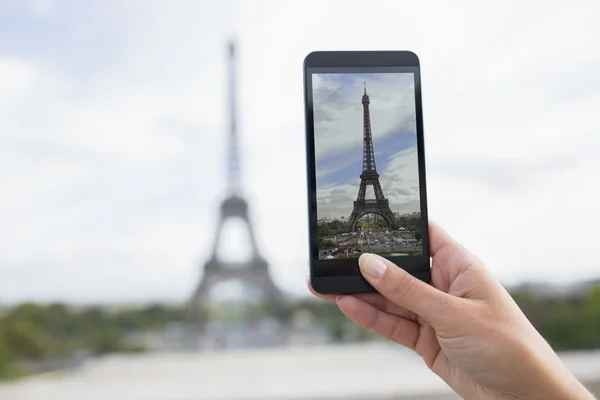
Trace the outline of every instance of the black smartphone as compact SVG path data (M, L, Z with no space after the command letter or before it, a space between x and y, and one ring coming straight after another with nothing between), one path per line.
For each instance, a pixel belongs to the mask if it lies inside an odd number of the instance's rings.
M334 294L371 292L376 290L360 275L357 258L364 253L376 253L388 259L417 278L429 282L431 277L430 265L420 72L419 59L415 53L407 51L319 51L308 54L304 61L304 100L305 104L310 268L311 286L321 294Z

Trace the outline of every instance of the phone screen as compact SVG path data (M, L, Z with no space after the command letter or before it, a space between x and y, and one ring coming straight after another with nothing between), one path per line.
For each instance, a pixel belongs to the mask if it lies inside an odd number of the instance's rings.
M418 119L417 112L418 67L386 67L382 68L309 68L308 73L314 137L314 163L316 183L316 222L317 229L316 249L312 249L313 257L318 260L316 274L324 276L353 274L357 267L337 260L359 257L363 252L374 253L393 259L402 257L403 264L414 264L409 261L415 258L423 259L424 249L423 232L427 232L423 215L420 183ZM327 268L335 266L351 266L352 272L341 268Z

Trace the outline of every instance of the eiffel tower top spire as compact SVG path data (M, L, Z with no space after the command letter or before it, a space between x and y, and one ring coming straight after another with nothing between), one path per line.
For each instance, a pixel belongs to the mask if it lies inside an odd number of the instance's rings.
M230 40L228 48L229 52L228 57L229 77L229 132L228 177L228 189L231 194L238 194L241 189L239 150L239 141L237 129L237 99L236 86L235 43Z
M369 171L372 172L376 172L376 167L373 146L371 128L370 116L369 107L370 101L369 97L366 92L366 82L364 82L364 95L362 96L363 112L363 169L362 167L363 172Z

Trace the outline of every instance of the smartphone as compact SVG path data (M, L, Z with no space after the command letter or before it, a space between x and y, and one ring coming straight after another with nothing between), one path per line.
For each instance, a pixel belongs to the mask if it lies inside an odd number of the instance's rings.
M322 294L346 294L376 291L360 274L357 258L363 253L376 253L388 259L417 278L430 282L430 265L420 72L420 64L417 55L409 51L317 51L307 55L304 61L304 100L305 110L310 266L310 282L315 291Z

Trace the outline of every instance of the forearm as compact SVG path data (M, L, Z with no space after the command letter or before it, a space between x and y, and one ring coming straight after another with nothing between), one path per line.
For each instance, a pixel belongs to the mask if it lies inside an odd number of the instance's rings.
M552 377L543 381L539 381L526 387L521 387L520 390L506 392L502 392L485 390L481 394L476 397L477 399L494 400L597 400L578 380L572 376L556 379L556 377Z
M554 382L550 381L546 395L538 398L543 399L541 398L552 400L552 399L561 400L569 400L573 399L582 400L596 400L595 396L585 388L583 384L576 379L570 372L567 376L562 377L562 379L554 379Z
M566 367L558 357L553 353L550 359L539 359L534 380L535 384L530 388L530 392L524 398L531 400L597 400L587 389Z
M539 336L534 335L526 340L524 336L519 342L517 354L507 352L504 361L510 361L512 373L511 385L487 386L493 392L484 398L491 400L521 399L526 400L597 400L565 365L548 343ZM508 370L505 364L503 369Z

